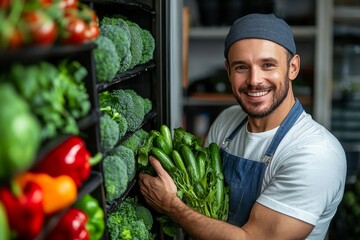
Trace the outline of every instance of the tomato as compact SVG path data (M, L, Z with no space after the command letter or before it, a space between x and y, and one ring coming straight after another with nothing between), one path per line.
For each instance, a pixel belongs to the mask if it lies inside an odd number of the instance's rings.
M10 6L11 2L11 0L0 0L0 9L4 9Z
M86 40L94 40L99 36L100 32L99 25L95 22L89 22L91 23L87 24L85 31L85 36Z
M67 9L76 9L78 6L78 0L61 0L59 1L60 7L60 8L64 10Z
M62 42L69 44L77 44L82 43L86 41L85 33L86 27L86 23L83 19L75 17L76 16L71 16L67 18L67 23L65 27L66 35L62 40Z
M57 27L55 22L48 16L43 12L39 10L35 11L29 12L24 13L23 18L27 25L28 30L30 37L30 44L41 45L45 46L53 44L55 42L57 35Z

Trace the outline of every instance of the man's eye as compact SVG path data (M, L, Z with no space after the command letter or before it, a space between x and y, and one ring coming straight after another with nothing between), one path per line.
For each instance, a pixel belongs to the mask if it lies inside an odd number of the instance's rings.
M247 69L247 67L243 65L238 65L240 66L236 66L235 69L237 71L242 71Z
M264 66L265 68L269 68L274 66L274 64L270 63L265 63Z

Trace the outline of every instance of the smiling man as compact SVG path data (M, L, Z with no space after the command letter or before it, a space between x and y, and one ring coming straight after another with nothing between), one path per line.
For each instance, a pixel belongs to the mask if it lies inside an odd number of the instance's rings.
M272 14L251 14L235 20L225 40L225 65L234 95L240 106L232 106L222 112L211 126L205 144L216 142L221 148L224 175L226 184L230 187L229 216L227 223L206 217L189 208L177 197L175 184L157 160L151 157L150 161L159 175L155 177L140 173L139 179L140 189L148 203L160 212L167 214L195 239L227 240L236 239L266 240L305 239L318 240L325 239L329 225L343 196L346 174L346 160L344 151L338 140L322 126L316 122L304 110L294 95L292 85L300 70L300 57L296 52L296 47L291 29L286 22Z

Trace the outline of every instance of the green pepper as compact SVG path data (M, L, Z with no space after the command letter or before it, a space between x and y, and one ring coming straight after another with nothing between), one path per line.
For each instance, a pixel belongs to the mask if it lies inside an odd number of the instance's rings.
M75 204L75 208L81 209L88 216L88 220L86 225L86 229L88 230L90 236L89 240L98 240L102 238L104 231L105 227L104 212L95 198L89 194L87 194L82 198Z

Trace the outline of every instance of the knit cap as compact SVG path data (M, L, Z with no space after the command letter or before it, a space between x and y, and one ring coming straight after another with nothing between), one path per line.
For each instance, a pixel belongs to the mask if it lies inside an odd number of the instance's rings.
M253 38L270 40L282 46L288 50L293 54L297 53L296 52L296 48L292 31L290 27L284 20L277 17L273 14L263 14L255 13L246 15L236 20L231 27L227 36L225 40L225 46L224 55L226 59L229 47L239 40Z

